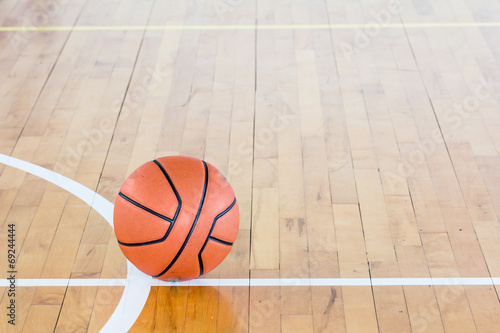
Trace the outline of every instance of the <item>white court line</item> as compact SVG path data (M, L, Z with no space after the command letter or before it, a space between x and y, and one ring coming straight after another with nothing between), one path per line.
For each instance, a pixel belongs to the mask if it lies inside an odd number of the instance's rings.
M127 260L127 280L120 301L112 315L104 326L100 332L107 333L128 332L136 321L142 311L150 293L152 277L146 275L139 270Z
M64 287L68 286L72 287L103 286L125 286L127 283L127 279L16 279L15 282L16 287ZM10 281L7 279L0 281L0 287L7 287L10 285Z
M0 163L10 166L29 173L52 183L58 186L81 199L100 214L113 227L112 218L113 220L113 204L112 204L94 191L73 180L52 171L31 163L12 157L6 155L0 154Z
M281 278L267 279L263 278L257 279L198 279L182 282L169 282L156 279L151 279L143 282L151 286L165 286L170 287L174 286L185 287L195 286L232 287L275 287L298 286L440 286L489 285L500 284L500 278L480 277L475 277L471 278L366 278ZM76 287L99 286L127 286L129 279L16 279L16 287L28 287L63 286ZM9 287L9 281L6 279L0 281L0 287Z
M0 26L0 32L40 31L143 31L148 30L152 31L193 30L327 30L350 29L361 29L365 28L371 24L369 21L362 23L338 24L278 24L268 25L264 24L236 25L162 25L136 26L125 25L115 26ZM377 24L381 28L395 28L399 29L406 28L495 28L500 27L500 22L409 22L403 23Z

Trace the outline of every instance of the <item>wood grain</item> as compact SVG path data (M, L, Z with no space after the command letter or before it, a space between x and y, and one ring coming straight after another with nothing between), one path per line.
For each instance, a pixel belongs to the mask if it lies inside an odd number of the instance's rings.
M233 248L221 265L202 278L242 281L257 279L484 278L500 278L500 140L498 42L500 4L495 0L394 2L370 1L249 1L209 0L187 1L53 1L13 0L0 2L0 153L50 169L91 189L113 203L124 180L136 167L159 156L188 155L203 159L217 167L233 186L240 210L240 230ZM493 332L500 326L500 285L433 285L347 286L332 279L334 285L240 286L152 286L146 303L130 332ZM108 222L79 198L34 175L0 163L0 251L8 252L8 224L16 224L16 278L41 282L37 287L16 287L16 328L1 319L1 332L98 332L110 318L123 295L123 285L75 286L43 286L45 279L126 279L128 266ZM0 287L0 306L5 309L10 299L6 288ZM0 279L8 278L8 262L0 259Z

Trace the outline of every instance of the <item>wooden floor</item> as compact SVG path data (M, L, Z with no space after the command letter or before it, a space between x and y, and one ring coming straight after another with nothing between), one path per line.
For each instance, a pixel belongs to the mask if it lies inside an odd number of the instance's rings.
M123 180L138 166L161 155L188 155L203 159L220 169L234 187L240 208L240 232L229 257L205 278L216 279L340 279L338 284L299 286L154 286L131 332L500 332L500 3L496 0L341 0L180 0L1 0L0 7L0 153L50 169L92 189L113 203ZM37 176L0 163L0 279L8 282L9 225L15 224L16 278L15 297L9 296L9 284L0 286L0 332L98 332L113 314L124 292L124 285L52 286L43 283L49 279L127 279L127 264L107 221L79 198ZM427 278L474 278L455 283L340 285L355 278L400 281ZM9 324L9 303L15 299L15 326Z

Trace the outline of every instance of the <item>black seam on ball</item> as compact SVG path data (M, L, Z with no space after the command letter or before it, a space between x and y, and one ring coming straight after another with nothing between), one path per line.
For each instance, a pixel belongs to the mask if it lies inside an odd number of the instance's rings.
M173 218L173 222L175 222L181 209L182 205L182 201L180 196L173 182L168 174L162 165L156 160L152 161L159 167L162 172L169 183L175 195L178 202L178 206L175 213Z
M178 204L176 211L173 218L170 218L159 213L135 201L127 196L121 192L119 192L119 196L139 208L144 210L149 213L169 222L170 224L168 229L163 237L159 239L151 241L134 243L130 243L122 242L118 240L118 243L123 246L133 247L136 246L144 246L159 243L165 241L172 229L174 224L177 219L179 213L182 206L182 201L180 196L173 182L168 174L162 165L156 160L152 161L158 166L167 180L176 197Z
M215 237L211 236L212 237L208 237L212 240L215 241L224 245L231 246L233 245L233 243L225 241Z
M204 275L204 267L202 258L202 254L210 238L211 239L225 245L232 246L233 244L234 243L227 242L219 239L212 236L212 233L219 218L220 218L226 214L233 208L236 203L236 199L235 197L232 203L232 204L221 213L216 216L212 224L212 226L208 235L198 255L198 258L200 270L200 275Z
M174 258L166 268L162 272L152 277L158 278L164 274L173 266L180 256L185 248L196 226L205 200L208 184L208 168L206 163L202 160L205 172L205 177L203 193L197 213L188 235L184 241L184 242Z

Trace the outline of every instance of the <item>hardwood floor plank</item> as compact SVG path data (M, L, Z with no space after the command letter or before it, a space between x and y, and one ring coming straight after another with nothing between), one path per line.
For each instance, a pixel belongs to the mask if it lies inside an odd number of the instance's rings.
M500 262L495 254L498 253L499 242L498 241L500 238L500 223L497 221L473 221L474 228L485 260L488 266L488 270L491 276L498 276L500 273Z
M254 188L252 231L250 269L278 269L280 257L279 254L279 226L278 203L278 193L277 189L269 188L261 188L263 189Z
M420 236L412 204L412 198L408 196L385 196L385 198L390 226L394 244L399 244L409 246L413 245L420 246L421 242Z
M358 192L360 211L368 258L371 261L395 261L394 249L384 197L383 190L380 181L380 176L378 170L362 169L357 169L355 173Z
M249 328L249 301L248 303L249 295L249 288L243 287L219 287L219 299L217 323L217 332L235 332L240 333L247 332Z
M282 316L282 328L281 332L299 332L304 333L313 332L312 323L312 316L293 316Z
M306 224L309 250L312 252L332 252L336 251L335 243L331 241L335 236L335 229L332 212L328 170L326 169L327 161L324 140L320 137L303 137L303 155L304 161L303 165L304 171L304 190L306 214Z
M342 293L344 304L344 310L347 332L353 331L372 332L377 332L379 331L374 304L372 291L370 287L342 287Z
M20 251L17 263L17 269L19 272L19 277L30 278L39 278L43 270L43 266L47 258L54 236L62 215L68 194L60 191L54 192L46 191L32 221L25 239L24 245Z
M339 272L341 278L365 278L369 277L368 259L367 259L359 208L358 205L347 205L335 204L333 206L334 218L337 238L336 240L338 251ZM331 242L335 241L332 237Z
M325 332L329 331L334 332L346 332L346 327L344 313L344 308L342 292L342 288L338 286L311 286L312 302L313 326L315 331ZM339 270L337 254L325 253L310 253L310 273L312 278L334 278L339 277Z
M23 332L44 331L49 331L53 329L58 318L60 309L60 305L31 305L26 321L26 323L23 328Z
M217 326L219 295L217 288L213 287L189 287L187 299L187 305L185 322L184 326L184 330L189 332L194 331L216 332Z

